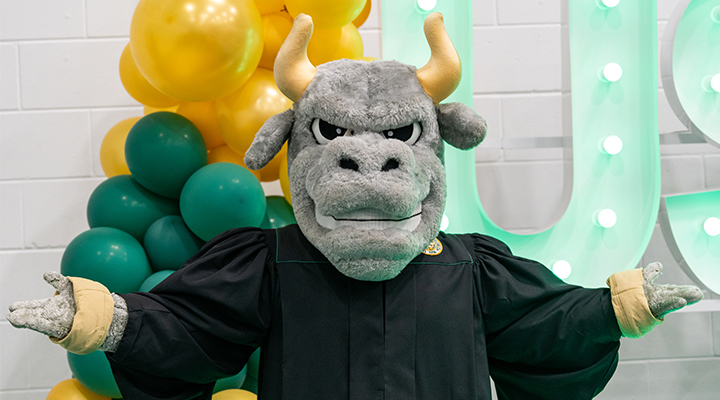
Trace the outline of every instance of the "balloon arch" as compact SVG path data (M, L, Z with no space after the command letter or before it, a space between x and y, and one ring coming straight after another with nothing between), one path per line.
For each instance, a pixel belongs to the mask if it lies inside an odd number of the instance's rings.
M178 269L210 238L228 229L249 226L275 229L294 222L284 149L265 168L250 172L242 161L258 129L270 117L291 107L293 103L276 88L272 68L279 48L290 31L294 17L301 13L312 15L316 30L308 46L308 58L316 65L343 58L363 59L363 43L357 29L369 16L371 0L139 0L130 25L130 41L120 56L119 74L126 91L143 106L145 115L121 120L107 132L100 149L100 162L108 179L97 187L88 200L87 215L90 228L73 239L62 256L61 273L96 280L117 293L147 291ZM67 354L74 378L57 383L46 398L68 400L122 398L107 360L101 351L85 355ZM247 400L256 398L259 348L239 374L216 382L213 400ZM261 183L279 180L284 196L265 196Z

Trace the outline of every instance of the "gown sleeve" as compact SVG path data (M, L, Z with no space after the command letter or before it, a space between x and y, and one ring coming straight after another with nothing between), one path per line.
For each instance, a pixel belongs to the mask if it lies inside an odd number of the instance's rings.
M485 235L473 235L475 273L485 328L489 368L500 399L591 399L603 389L617 367L620 330L612 307L609 289L588 289L564 283L540 263L514 256L504 243Z
M237 374L243 367L252 353L263 341L269 328L275 284L273 255L268 250L263 231L251 227L226 232L210 241L180 269L147 293L121 294L128 306L128 322L120 343L115 353L107 353L115 379L125 399L160 399L167 400L210 399L214 383L217 379Z

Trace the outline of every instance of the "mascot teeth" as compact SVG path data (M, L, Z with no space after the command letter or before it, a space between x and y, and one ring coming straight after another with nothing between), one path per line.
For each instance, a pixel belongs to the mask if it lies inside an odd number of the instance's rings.
M420 223L422 211L422 206L420 202L409 217L402 218L396 218L382 211L375 209L362 209L332 216L323 215L316 210L317 221L321 226L332 230L341 227L349 227L361 230L381 230L393 228L409 231L413 231Z

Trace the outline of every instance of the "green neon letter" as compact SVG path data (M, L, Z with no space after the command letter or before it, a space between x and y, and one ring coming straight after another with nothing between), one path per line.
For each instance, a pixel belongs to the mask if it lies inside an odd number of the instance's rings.
M663 81L667 98L674 112L693 134L703 136L710 143L720 147L720 89L713 86L713 79L720 81L720 0L688 0L680 4L669 21L664 38L661 63ZM717 230L720 216L720 191L670 196L664 197L659 219L663 234L673 256L686 273L698 283L715 292L720 294L720 235Z
M659 147L657 121L657 69L656 6L654 1L626 1L613 8L600 7L595 0L569 0L573 142L573 191L566 212L556 225L543 232L530 235L513 234L502 229L492 222L480 203L476 186L474 153L448 149L446 156L448 179L448 201L446 211L449 232L483 232L503 240L519 255L538 260L549 266L561 261L557 266L570 271L567 281L588 286L601 286L613 272L633 267L638 263L650 238L656 219L660 197ZM382 5L383 57L419 66L427 62L430 53L421 30L424 16L412 0L383 0ZM472 106L472 38L471 4L469 0L439 2L433 11L443 12L447 29L463 62L463 79L458 89L447 101L460 101ZM614 156L600 150L602 140L611 135L621 139L622 151ZM601 210L611 210L615 220L609 228L598 223ZM603 77L603 68L615 62L622 72L613 65Z

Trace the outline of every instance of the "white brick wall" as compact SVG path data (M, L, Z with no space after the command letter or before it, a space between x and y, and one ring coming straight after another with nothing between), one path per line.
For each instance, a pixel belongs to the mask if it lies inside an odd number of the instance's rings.
M141 108L123 91L116 67L123 47L127 43L130 20L137 1L77 0L0 0L0 400L42 400L51 386L70 376L64 352L40 335L11 328L4 317L8 305L15 300L46 297L53 291L41 280L42 272L58 268L63 249L74 236L88 228L84 213L89 194L104 177L99 162L99 147L106 130L122 119L141 114ZM560 204L563 188L562 149L504 149L503 138L559 136L566 116L562 114L560 92L562 81L560 9L563 0L475 0L473 4L474 76L474 107L489 123L489 138L476 152L479 195L488 213L504 228L520 231L541 229L550 226ZM663 325L643 340L623 342L620 368L601 398L606 399L712 399L720 390L720 314L690 313L671 315ZM720 151L708 144L662 146L663 194L720 189ZM692 283L675 262L657 228L642 263L658 260L666 265L663 283ZM366 56L381 56L379 3L374 2L372 15L361 29ZM667 103L659 81L659 121L661 134L684 130ZM660 35L679 0L658 0L658 29Z
M90 176L91 170L90 120L88 110L53 111L33 111L3 112L0 116L0 179L7 180L47 178L80 177Z

